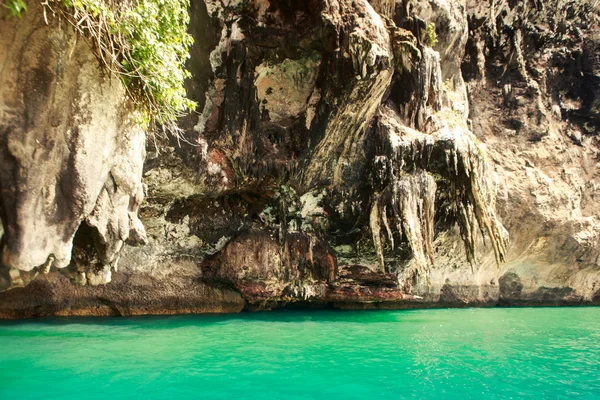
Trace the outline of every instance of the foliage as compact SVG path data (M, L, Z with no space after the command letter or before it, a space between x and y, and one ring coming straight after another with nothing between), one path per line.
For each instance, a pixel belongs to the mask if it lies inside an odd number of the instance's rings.
M21 15L22 11L27 11L27 6L24 0L5 0L4 5L4 7L8 9L10 13L10 16L15 17L21 18Z
M427 24L425 34L426 38L426 42L430 47L434 47L438 42L435 23L431 22Z
M152 122L160 124L175 133L180 133L175 121L185 112L196 108L196 104L187 98L183 83L190 74L185 68L185 62L189 56L189 48L194 41L187 32L189 0L47 0L42 3L46 8L45 17L48 11L70 22L76 30L89 38L96 55L104 67L119 76L127 89L129 96L138 110L142 111L143 117L141 122L147 125ZM8 0L18 12L20 6L23 0Z

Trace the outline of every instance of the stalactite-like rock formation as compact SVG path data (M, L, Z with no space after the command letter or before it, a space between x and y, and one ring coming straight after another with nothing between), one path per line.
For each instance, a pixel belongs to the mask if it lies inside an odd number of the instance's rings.
M381 270L384 262L384 242L381 238L381 226L385 227L386 236L394 250L394 236L407 239L416 265L422 269L434 261L433 249L435 209L455 213L469 262L475 263L477 235L478 230L491 241L498 264L505 260L508 241L508 234L497 218L494 209L495 202L486 167L485 156L481 147L476 144L476 139L465 126L453 125L449 118L443 121L441 130L428 134L422 133L403 125L400 116L389 107L385 107L380 114L377 129L383 143L375 158L374 179L383 189L374 202L370 222ZM440 183L439 188L447 192L436 197L437 186L434 175ZM449 202L445 207L440 202Z
M433 247L436 183L432 176L423 170L415 173L404 174L400 177L394 179L382 194L378 195L372 208L370 225L374 238L380 269L385 272L384 253L381 236L381 226L385 226L385 233L394 251L394 235L392 227L398 232L400 237L405 237L411 249L416 264L423 267L434 262Z
M512 304L575 304L600 302L600 247L598 143L600 76L598 28L600 11L593 0L547 2L446 0L415 1L361 0L192 0L189 32L195 39L188 67L192 74L185 88L199 108L179 121L185 139L160 138L144 150L145 134L134 126L119 86L99 71L85 42L76 39L68 26L46 25L33 7L19 23L0 17L0 204L2 257L0 292L0 317L47 315L97 315L258 310L298 304L311 307L378 308Z
M369 0L370 3L375 11L382 16L387 18L392 19L394 15L396 6L396 0Z

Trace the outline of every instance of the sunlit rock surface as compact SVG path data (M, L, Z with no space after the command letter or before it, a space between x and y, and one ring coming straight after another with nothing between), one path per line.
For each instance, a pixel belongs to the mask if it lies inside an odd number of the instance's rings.
M19 286L27 283L35 274L53 269L68 269L92 285L110 282L110 270L116 267L120 250L126 241L142 243L146 241L145 230L136 213L144 198L142 172L145 153L145 133L135 125L119 81L103 75L87 43L76 36L71 29L61 29L56 21L46 24L42 15L42 8L38 5L25 14L22 20L4 17L0 23L0 52L2 69L0 73L0 200L4 230L2 238L2 286Z
M600 247L598 142L600 77L599 10L594 1L519 2L343 0L312 0L303 2L194 0L191 5L190 33L195 37L188 66L193 76L187 83L188 96L198 102L197 112L180 119L185 139L161 138L149 142L131 123L118 82L100 73L84 39L76 40L68 27L46 26L32 10L23 21L0 20L0 160L2 164L3 286L13 288L0 294L0 316L140 314L186 312L228 312L298 306L352 308L383 308L512 304L587 304L600 301ZM36 32L26 50L22 50L27 32ZM27 69L16 68L21 58L28 57Z

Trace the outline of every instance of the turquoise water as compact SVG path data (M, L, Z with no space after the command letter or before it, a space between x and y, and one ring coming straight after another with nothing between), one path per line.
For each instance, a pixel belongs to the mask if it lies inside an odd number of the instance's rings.
M0 399L335 399L566 398L600 398L600 308L522 308L516 309L421 310L368 312L278 312L224 316L149 317L104 319L60 319L0 323Z

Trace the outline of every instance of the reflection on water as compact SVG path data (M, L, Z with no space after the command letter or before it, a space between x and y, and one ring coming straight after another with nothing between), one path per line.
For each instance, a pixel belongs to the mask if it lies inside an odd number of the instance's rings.
M102 319L60 319L0 323L0 399L124 398L282 399L459 398L600 398L600 308L523 308L517 309L423 310L367 312L278 312L224 316L149 317Z

